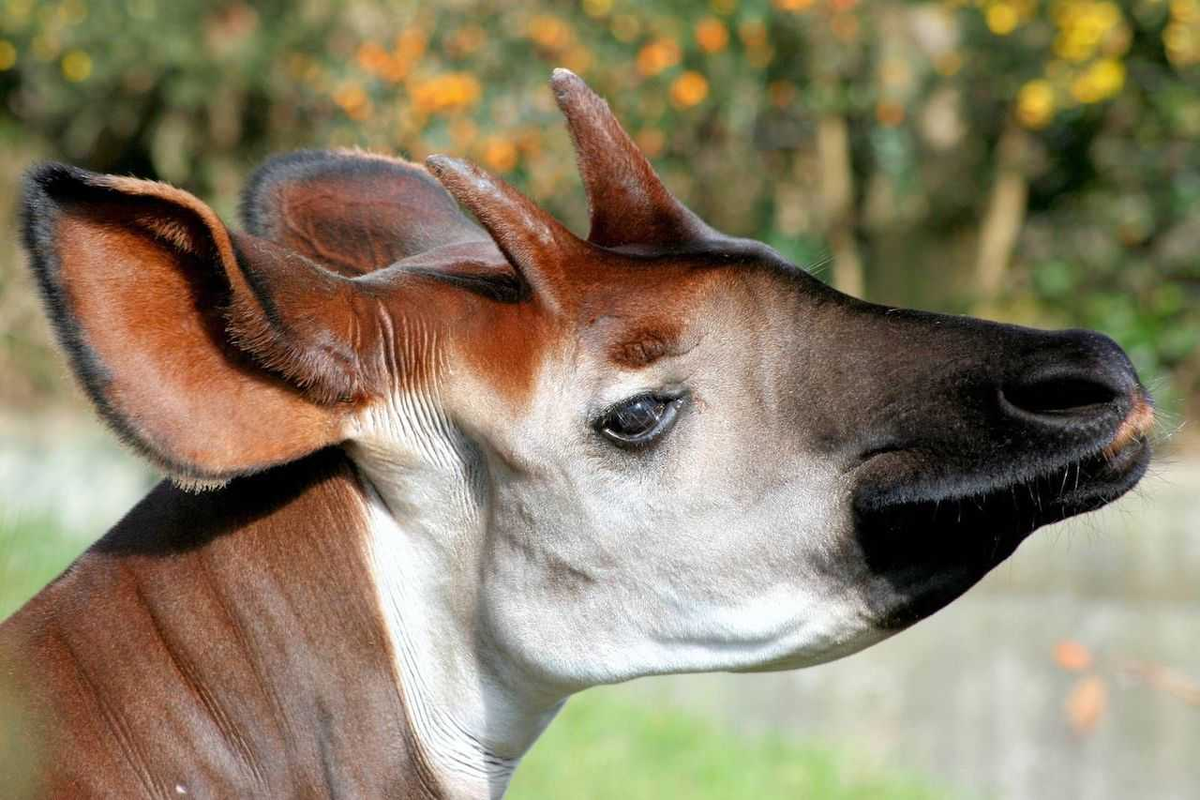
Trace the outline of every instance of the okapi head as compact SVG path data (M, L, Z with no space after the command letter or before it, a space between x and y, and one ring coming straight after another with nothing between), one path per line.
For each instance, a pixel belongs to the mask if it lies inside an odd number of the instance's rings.
M1147 467L1151 403L1125 354L1109 338L1085 331L1050 332L874 305L837 293L759 242L727 236L709 227L673 197L601 100L570 72L557 71L551 83L573 138L591 211L591 234L581 239L504 182L463 161L436 155L425 166L357 152L304 152L269 161L254 177L244 198L245 233L231 231L199 199L165 185L51 165L33 172L28 186L27 238L62 338L93 401L127 441L186 484L220 484L336 445L350 455L369 499L372 563L400 644L402 667L425 686L473 675L484 690L551 706L577 689L654 673L795 668L852 653L928 615L967 589L1042 525L1098 508L1132 488Z

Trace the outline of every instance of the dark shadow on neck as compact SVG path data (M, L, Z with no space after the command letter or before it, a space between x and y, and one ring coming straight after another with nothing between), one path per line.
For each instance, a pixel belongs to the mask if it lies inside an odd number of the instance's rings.
M330 447L294 462L278 466L257 474L235 479L221 488L196 492L182 489L169 480L162 481L92 548L93 552L115 555L171 555L198 549L216 539L251 525L274 514L307 493L320 493L336 483L356 480L350 460L339 447Z

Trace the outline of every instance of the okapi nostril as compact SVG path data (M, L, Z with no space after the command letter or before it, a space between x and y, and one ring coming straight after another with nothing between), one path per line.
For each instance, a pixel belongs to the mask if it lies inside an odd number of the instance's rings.
M1066 415L1082 413L1113 403L1120 397L1120 392L1106 383L1076 376L1049 378L1004 388L1005 398L1016 408L1029 413L1041 415Z

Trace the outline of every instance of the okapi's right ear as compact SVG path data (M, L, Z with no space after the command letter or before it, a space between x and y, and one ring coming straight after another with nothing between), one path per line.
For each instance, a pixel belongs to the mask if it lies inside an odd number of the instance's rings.
M106 420L137 449L185 481L218 481L294 459L339 440L343 414L366 395L363 372L351 337L364 332L358 286L279 246L252 236L231 234L205 204L186 192L153 182L95 174L55 163L32 169L24 186L24 237L49 313L78 377Z
M439 246L487 239L487 235L465 216L444 188L421 166L392 157L351 150L300 151L272 158L259 167L248 181L240 210L248 232L283 245L345 275L363 274Z

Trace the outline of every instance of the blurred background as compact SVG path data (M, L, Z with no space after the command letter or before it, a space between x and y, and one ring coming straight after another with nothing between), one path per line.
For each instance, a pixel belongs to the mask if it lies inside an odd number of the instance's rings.
M717 228L766 241L838 287L873 300L1051 327L1080 326L1103 330L1125 346L1158 399L1162 456L1139 492L1106 511L1041 532L967 598L897 639L839 663L788 675L659 678L587 693L573 702L517 774L514 797L804 797L1193 798L1200 788L1200 446L1189 424L1200 404L1200 0L727 0L440 1L0 0L0 617L27 598L127 509L157 477L114 445L91 416L54 346L18 247L15 218L20 173L37 159L56 158L97 170L166 180L201 196L232 224L244 176L267 154L298 147L359 146L419 159L435 151L467 156L514 182L582 233L587 216L569 143L546 83L551 67L569 66L603 93L675 192Z

